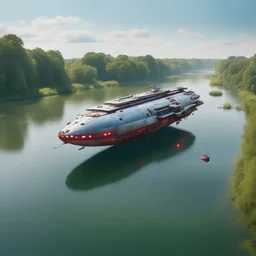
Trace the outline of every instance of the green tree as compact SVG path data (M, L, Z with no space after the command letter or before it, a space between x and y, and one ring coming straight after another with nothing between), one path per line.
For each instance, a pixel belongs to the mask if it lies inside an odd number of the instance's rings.
M97 69L88 65L84 65L80 62L74 62L69 66L68 71L69 76L72 82L72 83L76 83L85 84L94 82L97 78Z
M96 68L98 73L98 78L103 81L108 79L106 70L107 62L108 64L111 60L111 58L103 53L101 53L89 52L85 54L81 60L83 64L91 66Z

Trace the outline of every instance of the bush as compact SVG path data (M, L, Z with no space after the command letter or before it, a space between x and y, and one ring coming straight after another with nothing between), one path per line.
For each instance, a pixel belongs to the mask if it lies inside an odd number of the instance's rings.
M213 90L209 92L209 95L214 96L222 96L222 92L217 90Z
M210 85L213 86L222 86L222 84L223 86L222 81L215 77L213 77L212 79L211 77Z
M114 80L109 80L111 81L98 81L98 84L104 87L108 87L117 86L120 84L118 82Z
M227 103L224 103L223 105L223 109L231 109L232 108L231 104Z
M56 95L58 94L57 89L47 88L42 88L38 90L40 91L39 92L41 96L49 96Z
M72 86L72 91L74 92L78 91L82 91L86 89L86 87L82 84L77 83L73 83Z
M237 106L236 107L237 112L238 111L242 111L243 110L243 106L241 105Z

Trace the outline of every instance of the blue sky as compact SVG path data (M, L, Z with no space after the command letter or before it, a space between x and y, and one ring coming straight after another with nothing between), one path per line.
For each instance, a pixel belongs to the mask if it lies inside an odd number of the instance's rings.
M40 47L46 50L51 49L59 49L65 58L80 57L88 51L101 51L115 56L119 54L138 55L151 54L156 57L207 58L225 58L231 55L253 56L256 52L256 1L250 0L225 0L217 0L213 1L207 0L165 0L131 0L127 1L115 0L81 1L51 0L37 1L27 0L19 1L10 0L0 3L5 8L1 8L0 15L0 35L7 33L17 33L24 41L26 48Z

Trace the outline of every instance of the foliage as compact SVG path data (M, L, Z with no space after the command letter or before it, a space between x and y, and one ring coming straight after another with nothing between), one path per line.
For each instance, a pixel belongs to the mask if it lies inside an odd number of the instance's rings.
M210 85L222 85L228 88L235 88L239 90L247 90L256 93L256 56L250 58L240 57L229 57L228 59L221 61L219 65L215 74L211 76L211 80Z
M68 60L66 64L66 69L69 74L70 78L73 83L80 83L84 84L89 82L86 80L81 81L80 77L82 72L82 67L86 65L94 67L97 71L97 75L95 75L94 80L97 79L104 82L109 80L116 81L120 83L128 83L149 80L151 81L162 80L169 75L175 75L206 67L209 67L215 63L219 62L219 60L205 60L193 59L189 60L181 59L156 59L150 55L135 57L129 57L126 55L119 55L115 58L109 55L102 53L88 52L81 58L83 59Z
M85 85L77 83L73 83L72 86L72 92L81 91L86 90L87 89Z
M117 86L120 84L116 81L113 80L109 81L98 81L99 84L104 87L110 87Z
M237 107L236 105L236 110L238 111L242 111L243 110L243 106L242 105L238 105Z
M44 96L48 96L57 95L58 93L56 89L50 88L40 88L39 91L40 95Z
M223 109L231 109L232 108L231 104L227 103L224 103L223 105Z
M222 92L217 90L213 90L209 92L209 95L214 96L222 96Z
M234 88L240 91L242 103L242 108L245 110L247 122L244 128L244 133L241 148L241 153L237 161L232 182L232 189L234 205L240 212L246 225L249 229L251 234L251 238L249 241L245 241L243 245L251 255L256 256L256 171L256 101L256 56L255 54L252 58L238 57L230 57L219 64L218 69L215 76L222 81L223 86L227 88Z
M85 89L115 86L121 83L128 83L147 80L152 81L163 80L167 76L179 74L202 68L206 68L219 62L219 60L181 59L157 59L150 55L135 57L129 57L126 55L120 55L115 58L109 55L102 53L88 52L80 59L71 59L64 61L61 53L56 50L45 51L39 48L31 49L33 50L25 49L22 39L13 34L8 34L0 38L0 98L13 98L31 95L46 95L54 93L65 93ZM245 76L250 75L254 70L252 67ZM49 88L53 90L41 90L43 88Z
M96 81L98 73L96 68L91 66L82 64L81 60L76 62L74 62L67 66L66 69L72 83L76 83L85 84L92 83Z
M70 82L64 68L65 64L64 60L60 52L51 50L46 52L39 48L32 50L27 50L23 47L23 43L22 39L13 34L8 34L0 38L0 95L6 97L18 95L20 96L29 94L31 90L36 89L39 94L39 89L45 87L58 90L56 92L70 91Z
M215 86L219 86L223 85L223 82L220 77L219 77L214 74L210 76L211 81L210 79L210 85Z

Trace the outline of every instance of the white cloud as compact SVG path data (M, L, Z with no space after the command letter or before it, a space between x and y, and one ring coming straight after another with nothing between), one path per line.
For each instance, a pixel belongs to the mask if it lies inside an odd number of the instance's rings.
M19 24L23 25L29 23L29 21L25 20L19 20Z
M128 35L129 34L125 31L113 31L109 33L108 32L109 36L111 36L119 38L127 37Z
M140 29L134 28L136 29L130 30L129 34L133 37L143 38L148 37L150 37L150 34L148 30L146 29Z
M227 46L234 45L235 43L233 41L225 39L220 39L222 40L219 40L220 45Z
M134 38L147 38L151 36L148 30L146 29L141 29L135 28L131 30L127 30L113 31L109 33L108 33L110 37L114 37L112 36L119 38L129 37Z
M57 16L53 18L42 16L30 21L24 20L20 20L18 26L8 26L5 24L0 24L0 34L11 33L17 34L19 36L24 40L25 47L27 43L34 45L36 44L47 43L54 43L57 45L63 42L70 43L81 43L96 42L100 40L98 40L86 30L80 30L78 31L72 26L77 24L84 25L84 20L77 17L70 16L66 17L62 16Z
M98 42L99 40L91 35L90 33L83 31L72 31L61 34L65 37L65 42L70 43L87 43Z
M19 35L22 39L37 38L38 35L35 33L23 32L25 33L19 33Z
M49 18L45 16L41 16L31 21L31 25L37 28L46 29L60 27L66 27L74 24L81 21L81 19L77 17L70 16L66 17L62 16L57 16L54 18Z
M178 33L187 37L193 37L202 36L202 34L198 32L192 32L186 29L182 28L183 29L180 29L177 31Z
M7 24L3 23L1 24L0 25L0 36L4 35L4 34L8 33L8 28Z

